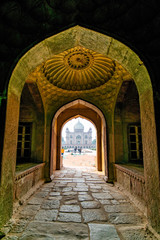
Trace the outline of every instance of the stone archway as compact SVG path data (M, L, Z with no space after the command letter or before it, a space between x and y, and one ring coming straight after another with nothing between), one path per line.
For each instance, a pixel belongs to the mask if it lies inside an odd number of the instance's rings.
M20 99L23 87L28 76L32 72L45 61L53 57L53 55L57 54L77 46L81 46L87 49L90 49L107 57L115 61L128 71L134 80L139 94L142 129L142 136L144 156L144 165L145 183L147 195L147 200L148 218L155 229L160 229L159 222L159 218L160 214L159 209L159 170L157 144L155 118L154 111L153 92L150 77L146 68L138 56L129 48L117 40L107 36L79 26L76 26L63 32L46 39L35 46L26 53L18 62L13 72L9 83L7 100L6 123L5 128L2 160L1 181L1 193L4 202L9 204L5 206L9 213L7 213L2 209L0 215L4 216L2 222L3 222L10 217L12 213L13 197L13 187L15 171L16 157L17 137L19 113ZM48 117L47 107L45 110L45 128L44 151L44 160L46 167L45 178L49 177L49 153L50 131L50 127L52 116ZM110 118L107 122L108 126L110 147L109 148L109 160L114 168L114 120L113 122L114 116L114 105L111 105L110 110ZM62 106L64 106L64 102L59 102L59 94L62 90L58 90L55 100L55 104L52 105L52 114L56 113L57 109ZM107 112L103 111L105 116L107 117ZM78 98L81 98L80 93L78 93ZM97 98L101 97L100 92ZM97 101L94 104L98 106ZM75 100L75 96L71 100ZM37 78L40 77L38 73ZM105 96L104 98L104 105L105 103ZM68 101L66 98L65 103Z
M62 158L60 157L61 141L61 130L64 124L69 120L75 117L76 116L81 116L92 122L95 126L97 130L97 162L96 166L98 171L103 171L106 177L108 178L107 154L106 133L106 122L104 116L100 110L98 108L91 104L82 100L78 99L61 107L56 113L53 119L52 125L51 148L51 174L53 174L53 171L62 167Z

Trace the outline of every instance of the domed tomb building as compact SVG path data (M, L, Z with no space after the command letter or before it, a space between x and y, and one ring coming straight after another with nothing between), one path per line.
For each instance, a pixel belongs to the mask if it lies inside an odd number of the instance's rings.
M86 132L84 132L84 125L78 120L74 127L74 132L71 132L67 127L66 130L66 144L62 146L66 148L73 148L77 146L77 148L88 148L93 149L91 148L96 148L96 144L93 144L92 141L92 128L88 128L90 129Z

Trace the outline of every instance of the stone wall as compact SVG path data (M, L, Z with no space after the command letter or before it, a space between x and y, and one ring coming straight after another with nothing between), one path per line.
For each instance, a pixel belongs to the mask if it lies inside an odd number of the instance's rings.
M34 189L36 188L41 184L44 182L44 163L43 163L35 166L22 172L16 174L15 178L14 187L14 201L20 200L18 201L20 201L24 198L25 198L26 193L27 194L31 195L33 191L33 187Z
M139 205L141 209L146 215L146 194L145 183L144 174L141 168L139 171L133 166L131 166L115 164L116 181L115 184L117 186L127 194L131 199L137 206Z

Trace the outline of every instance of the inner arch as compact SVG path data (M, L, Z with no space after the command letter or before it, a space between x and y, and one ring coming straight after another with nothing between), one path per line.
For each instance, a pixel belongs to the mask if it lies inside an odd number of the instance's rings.
M102 113L98 108L91 104L79 99L65 105L58 110L53 119L52 126L51 147L51 170L50 174L52 175L55 169L59 169L61 168L63 164L62 165L61 151L60 153L61 147L61 131L64 124L69 120L78 116L80 116L92 122L95 126L97 130L97 170L102 171L107 175L108 175L107 163L107 156L106 135L106 122L104 117ZM56 145L57 147L55 152L54 146Z
M96 142L92 140L96 140L97 132L95 124L90 120L80 115L78 115L73 118L69 119L68 120L68 121L63 124L61 134L61 147L62 153L64 148L64 154L60 154L63 161L63 166L72 167L97 168L96 167Z

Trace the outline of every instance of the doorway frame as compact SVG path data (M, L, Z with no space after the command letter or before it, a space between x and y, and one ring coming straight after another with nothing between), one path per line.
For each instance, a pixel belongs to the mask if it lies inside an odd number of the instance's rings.
M52 121L51 146L51 151L50 170L51 168L50 174L53 175L54 170L58 170L61 169L62 165L62 160L60 152L61 146L61 133L63 125L68 121L78 116L81 116L86 119L90 121L95 125L97 132L97 170L99 171L103 171L104 175L108 178L108 174L107 151L107 136L106 132L107 128L106 125L106 121L103 114L97 107L92 104L80 99L78 99L66 104L59 109L54 116ZM75 110L71 108L77 105L87 107L88 111L82 111L77 109ZM89 110L92 111L90 117L88 117L89 112ZM72 111L68 110L72 109Z

